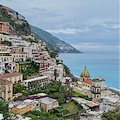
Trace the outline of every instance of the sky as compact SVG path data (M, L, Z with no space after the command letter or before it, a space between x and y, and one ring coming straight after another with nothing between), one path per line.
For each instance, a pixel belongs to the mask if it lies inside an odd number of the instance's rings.
M49 32L60 39L70 44L79 50L84 52L85 51L111 51L115 52L119 50L120 46L119 45L119 27L120 29L119 20L119 0L0 0L0 4L12 8L12 9L17 11L24 16L31 25L38 27Z

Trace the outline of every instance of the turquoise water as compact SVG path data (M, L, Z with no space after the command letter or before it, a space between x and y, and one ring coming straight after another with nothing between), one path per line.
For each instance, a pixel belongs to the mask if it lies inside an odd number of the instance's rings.
M109 86L114 87L120 89L120 84L119 80L120 82L119 73L120 73L119 68L119 53L109 53L93 52L87 52L82 54L66 53L60 53L59 56L60 57L63 59L64 64L66 64L70 69L74 75L79 76L80 76L80 75L83 70L85 65L86 65L88 70L90 73L92 79L95 78L99 77L100 76L106 79L106 85Z

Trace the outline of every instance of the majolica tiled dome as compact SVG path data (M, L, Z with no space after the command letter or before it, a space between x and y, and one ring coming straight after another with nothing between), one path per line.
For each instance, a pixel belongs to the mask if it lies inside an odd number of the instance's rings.
M83 77L90 77L90 73L88 71L86 66L85 66L83 71L82 71L80 76Z

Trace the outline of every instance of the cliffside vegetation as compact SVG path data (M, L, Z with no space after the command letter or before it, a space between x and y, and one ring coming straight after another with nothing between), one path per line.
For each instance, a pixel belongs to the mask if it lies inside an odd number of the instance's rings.
M38 39L39 39L47 44L47 46L51 49L55 51L56 50L62 53L62 52L65 53L79 53L81 52L77 50L69 44L67 44L67 43L63 41L58 39L58 38L47 32L39 28L35 27L31 25L30 28L31 26L31 31L37 38Z
M27 21L22 19L16 18L18 17L15 18L13 17L9 14L8 13L4 8L3 9L1 4L0 6L0 21L8 22L9 24L11 33L17 33L19 35L30 35L31 34L31 30L29 25ZM13 13L12 11L10 12L14 14L16 13ZM16 12L17 15L19 13Z

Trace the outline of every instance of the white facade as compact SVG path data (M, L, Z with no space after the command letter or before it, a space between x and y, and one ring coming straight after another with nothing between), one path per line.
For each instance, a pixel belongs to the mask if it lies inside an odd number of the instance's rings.
M99 78L93 79L92 82L92 91L91 89L92 94L92 98L99 98L104 96L105 90L105 79L100 77Z
M62 78L64 73L63 66L62 64L59 64L55 66L56 71L57 69L58 77L61 78Z
M5 66L1 59L0 60L0 74L4 74L5 72Z
M0 41L4 41L4 39L3 34L0 34Z
M102 101L101 105L100 109L101 107L101 111L106 112L108 112L108 110L112 110L116 108L116 107L120 105L120 101L118 99L107 96L106 97L102 97L103 101Z
M3 35L4 40L6 40L12 43L12 46L17 46L21 45L26 46L30 46L31 43L23 40L22 39L20 36L13 35L9 36L11 35Z
M3 120L4 119L3 114L0 114L0 120Z
M39 58L39 54L36 48L32 46L28 47L24 47L24 52L27 52L28 53L28 57L31 58L36 59L34 58Z
M40 108L40 102L36 100L27 99L23 101L25 103L32 104L32 110L34 110L38 108Z
M16 53L11 52L12 58L13 63L14 62L21 61L26 61L26 60L28 57L28 53L24 52L20 52Z
M44 76L35 78L32 79L24 80L23 83L24 86L29 89L39 89L39 88L44 86L45 84L49 83L49 80L47 76Z

